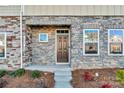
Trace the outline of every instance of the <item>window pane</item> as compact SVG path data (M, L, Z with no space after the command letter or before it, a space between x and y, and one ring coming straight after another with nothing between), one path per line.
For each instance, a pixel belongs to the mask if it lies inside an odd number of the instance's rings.
M42 42L48 42L48 34L46 33L40 33L39 37L39 41Z
M65 30L65 33L68 33L68 30Z
M0 34L0 58L5 58L5 34Z
M94 30L90 29L92 30L89 29L87 30L85 30L85 42L91 42L98 41L98 30Z
M61 31L59 30L57 30L57 33L61 33Z
M123 40L123 31L121 30L110 30L110 42L122 42Z
M123 51L122 44L123 43L110 43L110 53L113 54L122 54L122 49Z
M85 54L97 54L98 52L98 43L85 43Z

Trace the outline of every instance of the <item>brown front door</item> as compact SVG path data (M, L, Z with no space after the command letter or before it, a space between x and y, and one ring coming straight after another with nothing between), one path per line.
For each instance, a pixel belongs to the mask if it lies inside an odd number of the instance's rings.
M69 59L69 48L68 50L69 44L69 38L68 34L64 35L65 34L61 34L57 35L57 63L68 63Z

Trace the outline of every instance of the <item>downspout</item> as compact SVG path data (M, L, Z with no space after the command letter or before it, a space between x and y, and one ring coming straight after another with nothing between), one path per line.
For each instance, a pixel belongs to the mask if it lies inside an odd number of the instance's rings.
M21 5L20 18L20 47L21 59L21 68L23 68L23 48L22 50L23 46L23 42L22 39L23 41L22 36L22 22L23 10L23 5Z

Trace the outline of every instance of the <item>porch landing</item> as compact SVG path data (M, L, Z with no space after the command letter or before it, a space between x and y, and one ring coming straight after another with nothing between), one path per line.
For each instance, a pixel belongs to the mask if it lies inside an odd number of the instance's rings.
M59 70L60 71L71 71L72 70L70 66L68 65L63 64L61 65L38 65L35 64L31 65L24 68L28 70L33 70L46 71L53 72L54 74L54 72Z

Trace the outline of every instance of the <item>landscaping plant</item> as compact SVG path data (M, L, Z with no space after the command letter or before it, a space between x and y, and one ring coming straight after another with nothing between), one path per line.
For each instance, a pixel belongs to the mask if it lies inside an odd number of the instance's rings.
M103 88L112 88L112 85L108 83L106 84L104 84L100 87Z
M86 73L85 71L83 76L85 81L89 81L93 80L93 76L90 72L86 71Z
M124 70L117 70L116 75L116 79L119 81L123 84L124 84Z
M4 76L7 72L4 70L0 70L0 78Z
M36 71L32 71L31 76L33 78L39 78L41 75L40 71L34 70Z
M19 77L23 76L25 73L25 69L21 68L23 69L19 69L15 71L15 75Z
M8 72L8 75L14 77L20 77L24 75L25 73L25 69L22 68L15 71L11 72Z
M16 75L15 71L11 71L7 73L8 75L12 77L16 77Z

